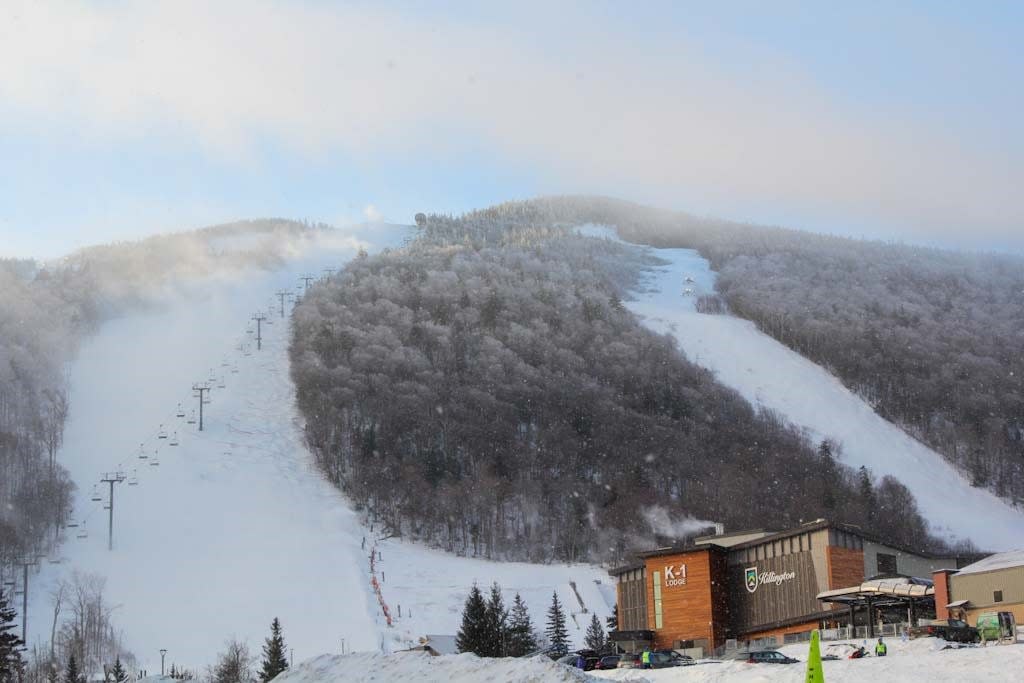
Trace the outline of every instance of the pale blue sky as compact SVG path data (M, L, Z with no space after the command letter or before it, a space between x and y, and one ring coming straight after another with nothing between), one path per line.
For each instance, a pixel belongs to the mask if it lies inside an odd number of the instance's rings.
M1024 11L1019 3L524 3L513 9L478 3L354 3L247 0L156 2L11 2L0 6L0 255L52 257L87 244L270 214L345 224L376 213L391 221L408 221L417 210L458 212L500 201L549 193L600 193L703 214L845 234L980 249L1024 249L1024 134L1021 79Z

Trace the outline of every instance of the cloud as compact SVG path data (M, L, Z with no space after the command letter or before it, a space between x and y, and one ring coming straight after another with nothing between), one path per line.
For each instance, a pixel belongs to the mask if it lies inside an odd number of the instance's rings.
M644 196L671 205L679 195L805 207L818 212L953 229L984 224L1009 235L1024 222L1024 201L1017 190L1024 178L1020 163L950 131L931 128L911 113L850 111L792 64L766 54L758 65L725 65L710 59L683 34L670 43L640 42L622 29L545 10L545 22L573 24L572 34L555 34L549 27L433 15L403 14L373 5L227 0L215 3L179 0L141 3L13 2L0 24L0 96L7 117L73 126L93 136L187 135L202 142L209 154L248 163L268 138L313 161L341 154L353 162L475 153L540 170L555 188L623 192L642 187Z
M364 215L370 222L381 222L383 219L383 214L372 204L368 204L363 210Z

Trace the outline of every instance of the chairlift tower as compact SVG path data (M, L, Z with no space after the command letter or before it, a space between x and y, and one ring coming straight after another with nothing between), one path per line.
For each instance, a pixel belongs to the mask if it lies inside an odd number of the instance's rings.
M109 484L109 495L107 508L109 512L108 529L108 551L112 551L112 536L114 503L114 484L124 482L127 478L124 472L119 471L111 473L105 473L99 482Z
M207 384L202 384L196 383L192 388L195 393L194 396L199 398L199 423L198 430L203 431L203 405L209 402L209 399L205 398L204 392L209 392L212 388Z
M310 282L314 281L317 278L309 273L298 278L299 280L304 281L305 287L303 291L304 293L308 290L310 286Z
M279 298L280 302L280 316L283 320L284 316L284 303L286 298L294 296L291 291L285 290L279 290L274 294Z
M22 567L23 571L22 591L23 603L21 615L22 623L22 643L27 643L27 608L28 598L29 576L28 568L39 564L38 558L30 559L26 558L19 562L13 562L12 565Z
M262 313L258 313L251 318L257 322L257 350L261 350L261 325L263 321L268 320Z

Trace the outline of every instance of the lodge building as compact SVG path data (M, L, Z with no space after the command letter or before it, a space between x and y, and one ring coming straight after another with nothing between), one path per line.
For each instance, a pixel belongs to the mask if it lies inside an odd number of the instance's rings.
M752 530L697 538L688 546L660 548L638 555L638 562L612 570L617 586L618 630L610 635L626 651L647 647L711 651L730 641L760 643L782 642L788 634L802 634L817 628L845 625L852 616L840 605L819 601L819 593L857 585L876 576L930 577L938 569L958 567L958 559L913 551L864 533L860 528L820 519L783 532Z

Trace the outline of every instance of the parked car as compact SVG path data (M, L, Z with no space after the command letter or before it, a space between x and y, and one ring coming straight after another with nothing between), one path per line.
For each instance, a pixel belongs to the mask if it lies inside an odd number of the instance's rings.
M658 650L657 653L663 653L671 658L677 666L686 666L694 664L694 660L691 656L683 654L673 650Z
M786 664L797 663L801 660L794 659L774 650L764 650L744 653L739 658L748 663L755 664L759 663L772 664Z
M977 629L958 619L950 619L946 620L938 620L926 625L910 627L908 631L909 638L928 637L938 637L948 641L970 643L980 642L981 637Z
M641 655L638 653L626 653L621 655L616 668L641 668L642 665L641 660Z
M594 668L600 670L613 669L617 668L619 662L622 656L619 655L607 655L600 658Z

